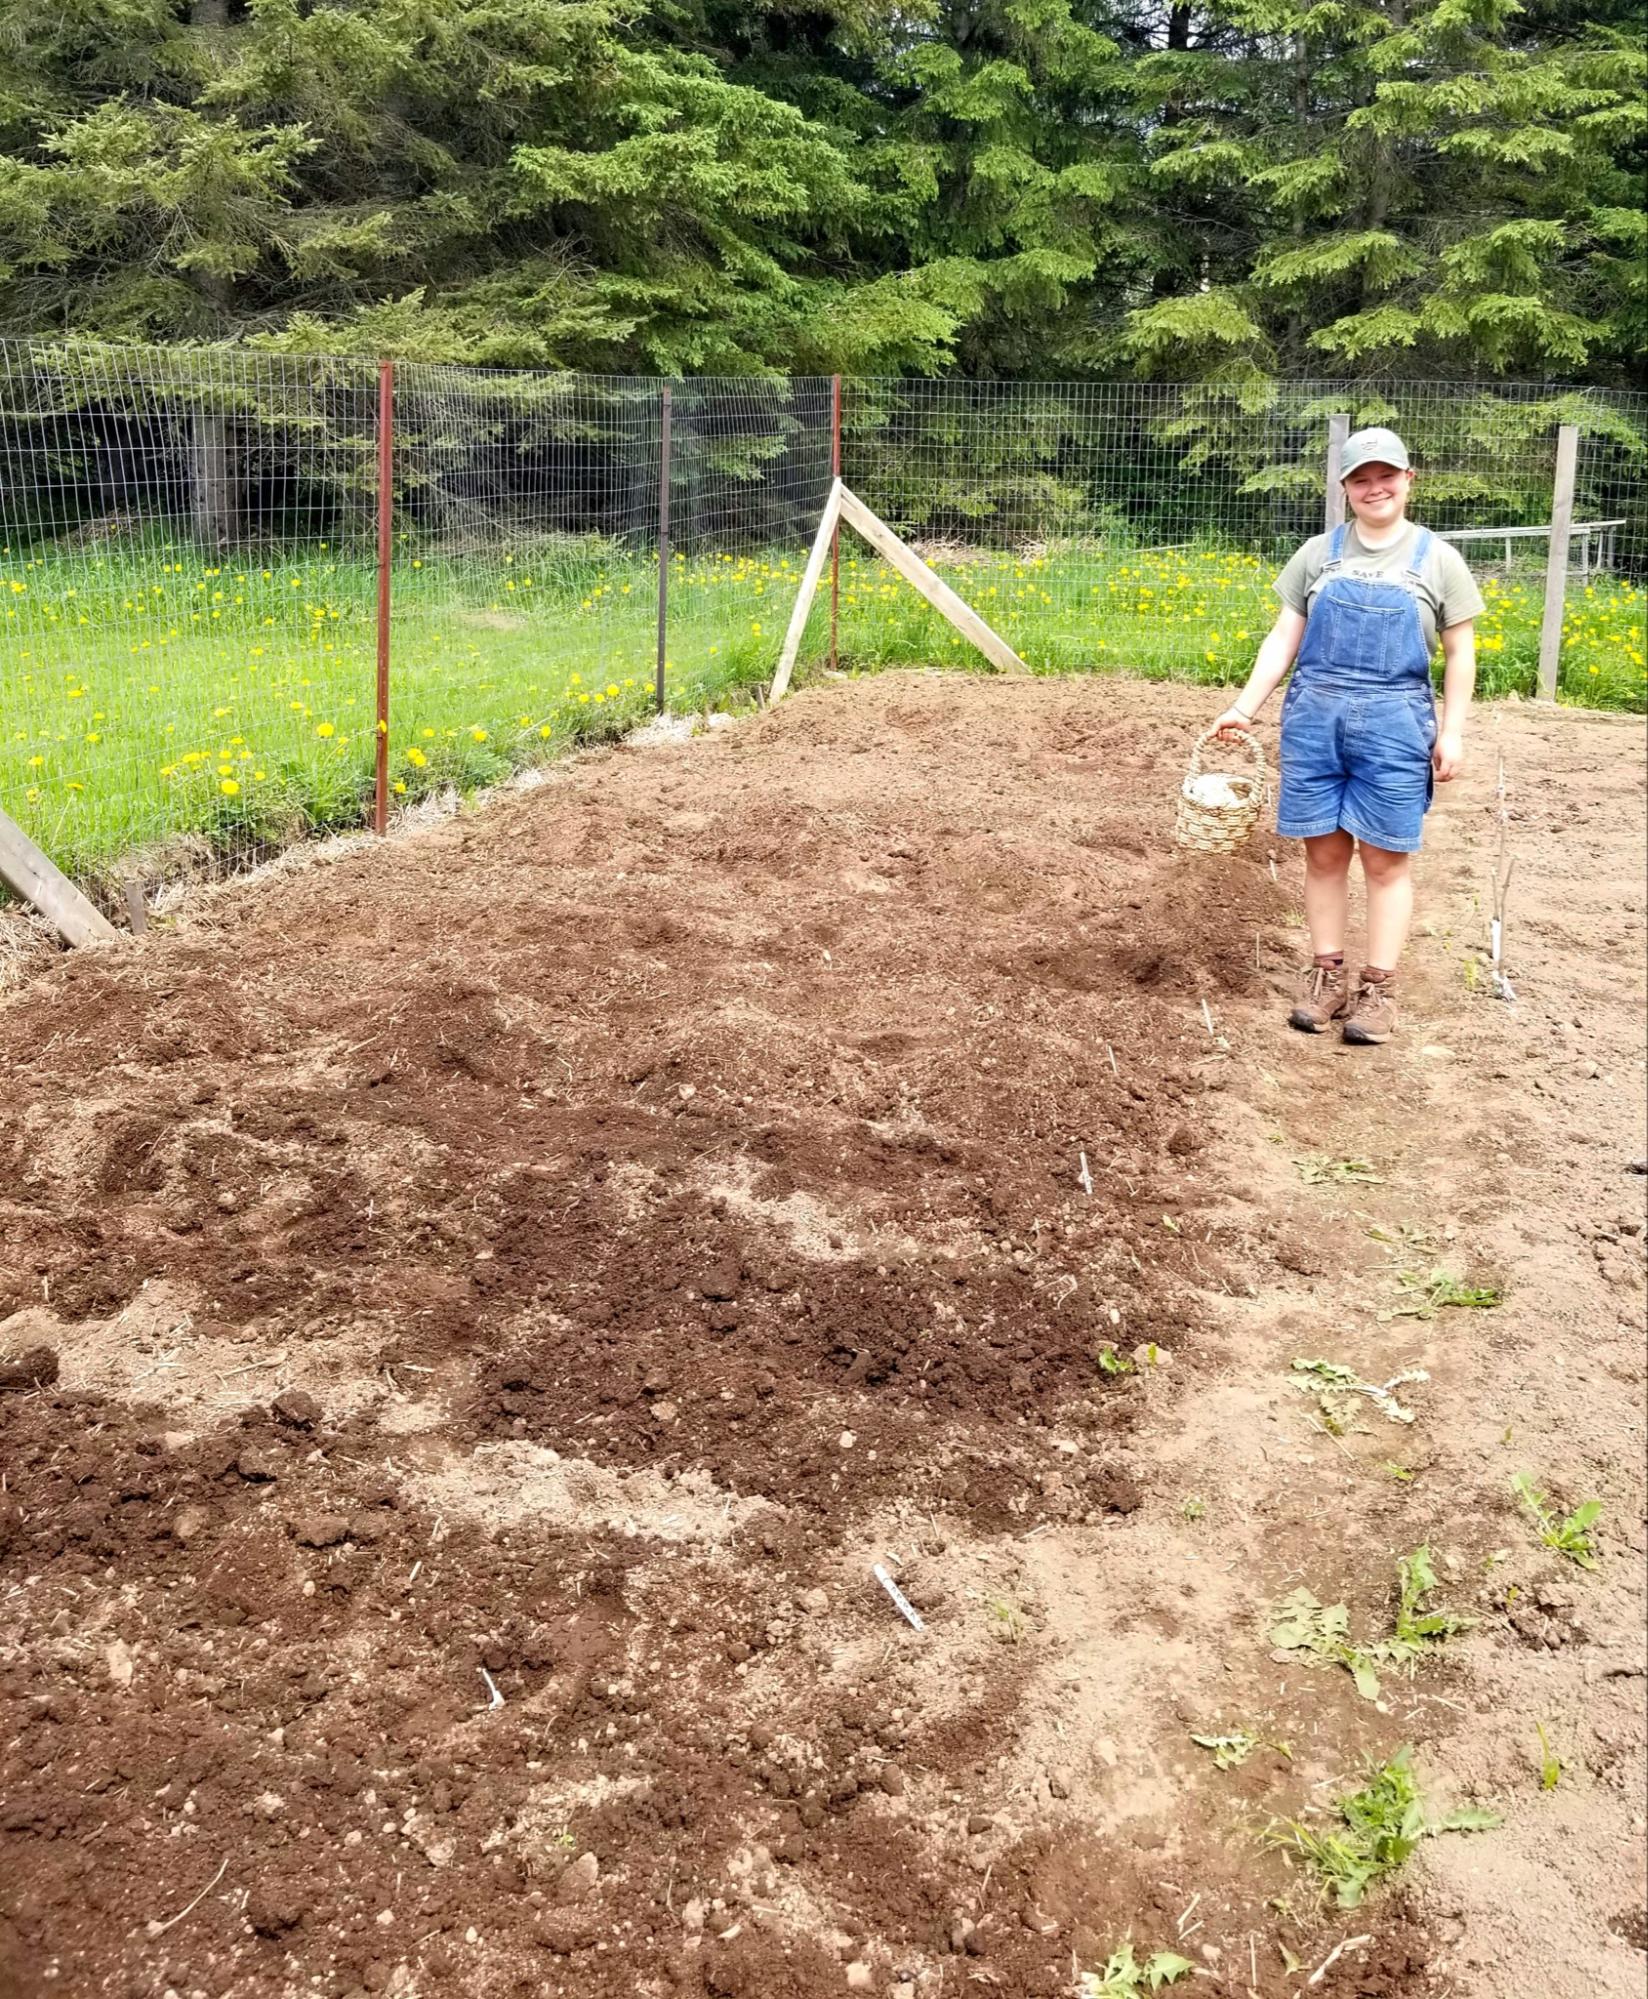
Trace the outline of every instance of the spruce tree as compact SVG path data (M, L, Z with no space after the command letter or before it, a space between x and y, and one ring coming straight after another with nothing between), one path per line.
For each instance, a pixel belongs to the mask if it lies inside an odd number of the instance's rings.
M1571 375L1625 371L1642 352L1641 206L1644 58L1640 36L1615 23L1535 35L1518 0L1334 0L1332 5L1295 5L1292 0L1216 0L1193 46L1152 56L1134 67L1142 109L1158 115L1151 172L1165 199L1182 193L1199 211L1191 229L1203 267L1199 283L1133 312L1121 349L1153 373L1281 372Z

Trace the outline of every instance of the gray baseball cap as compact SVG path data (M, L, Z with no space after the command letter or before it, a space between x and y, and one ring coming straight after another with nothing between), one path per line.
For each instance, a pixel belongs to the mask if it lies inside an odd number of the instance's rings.
M1342 480L1367 463L1383 463L1402 470L1411 469L1409 455L1401 438L1388 427L1374 426L1356 431L1348 437L1343 448L1340 467Z

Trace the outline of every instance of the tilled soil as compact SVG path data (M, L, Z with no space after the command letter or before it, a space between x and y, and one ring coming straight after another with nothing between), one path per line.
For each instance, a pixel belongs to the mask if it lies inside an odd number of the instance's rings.
M1637 732L1575 715L1483 717L1477 770L1439 813L1403 1042L1361 1054L1277 1026L1298 863L1261 835L1235 860L1188 860L1166 845L1174 784L1206 696L1129 686L893 677L818 689L714 737L592 755L476 816L196 899L168 936L52 968L0 1009L14 1070L0 1118L0 1861L0 1991L213 1999L389 1994L1064 1994L1126 1937L1194 1959L1199 1990L1258 1995L1317 1994L1624 1994L1642 1977L1640 1880L1625 1852L1641 1778L1641 1196L1641 748ZM1310 1817L1406 1740L1446 1801L1496 1803L1502 1831L1428 1841L1401 1885L1342 1915L1261 1834L1276 1818ZM1268 1607L1303 1582L1369 1632L1388 1627L1395 1556L1428 1541L1471 1634L1369 1703L1345 1673L1270 1648ZM1491 740L1512 769L1525 991L1514 1009L1487 998L1475 959L1495 828ZM1422 1361L1412 1432L1291 1391L1290 1358L1327 1352L1376 1379ZM1508 1495L1513 1471L1609 1507L1595 1575L1540 1547ZM1503 1308L1408 1319L1401 1270L1440 1263L1507 1288ZM1226 1771L1189 1737L1241 1725L1261 1747ZM1554 1924L1529 1931L1529 1897L1548 1865L1567 1883ZM1541 1793L1536 1719L1565 1757L1565 1779ZM925 1620L917 1633L871 1571L878 1563ZM1335 1156L1368 1159L1373 1179L1323 1176Z

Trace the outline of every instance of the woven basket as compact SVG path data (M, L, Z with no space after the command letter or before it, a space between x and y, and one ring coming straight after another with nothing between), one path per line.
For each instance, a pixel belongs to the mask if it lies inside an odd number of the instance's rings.
M1245 771L1210 772L1206 769L1207 755L1216 740L1216 731L1210 730L1196 743L1178 800L1174 832L1175 844L1180 848L1203 853L1235 853L1246 840L1257 821L1268 789L1265 757L1256 739L1244 731L1227 740L1246 752L1251 768ZM1221 775L1232 796L1228 803L1209 803L1195 796L1198 780Z

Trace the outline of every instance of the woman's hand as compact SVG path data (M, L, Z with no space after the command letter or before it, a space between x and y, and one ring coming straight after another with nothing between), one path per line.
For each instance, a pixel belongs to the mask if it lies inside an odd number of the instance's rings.
M1459 731L1444 731L1438 737L1433 750L1433 766L1436 778L1440 781L1451 780L1461 771L1464 761L1464 751L1462 735Z
M1217 739L1225 739L1250 733L1255 726L1254 720L1233 705L1221 714L1213 726L1213 732Z

